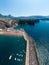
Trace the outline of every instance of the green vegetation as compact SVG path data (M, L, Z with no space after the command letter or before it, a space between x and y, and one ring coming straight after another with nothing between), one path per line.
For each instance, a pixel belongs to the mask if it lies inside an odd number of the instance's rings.
M36 25L34 24L40 21L37 19L19 19L18 24L20 25L27 24L32 25Z

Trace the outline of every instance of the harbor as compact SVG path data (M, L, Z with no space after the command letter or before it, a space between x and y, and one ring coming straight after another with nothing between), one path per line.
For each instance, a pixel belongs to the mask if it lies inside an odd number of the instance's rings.
M0 32L0 35L7 35L14 36L25 37L23 38L27 41L26 45L27 43L26 50L26 54L25 65L39 65L38 58L37 59L37 54L35 46L35 43L33 39L27 35L27 33L22 29L20 30L18 30L14 32L15 31L4 31ZM16 59L15 58L15 60L16 60Z

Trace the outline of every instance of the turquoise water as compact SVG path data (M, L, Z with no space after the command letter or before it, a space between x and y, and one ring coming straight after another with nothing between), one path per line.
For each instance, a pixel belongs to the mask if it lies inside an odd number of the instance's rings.
M26 42L23 37L10 36L0 35L0 65L25 65L25 61L26 49Z
M35 39L36 43L36 46L38 58L40 65L49 65L49 21L41 21L38 23L34 25L36 26L26 25L25 25L17 27L18 29L22 28L25 29L26 32L34 39Z

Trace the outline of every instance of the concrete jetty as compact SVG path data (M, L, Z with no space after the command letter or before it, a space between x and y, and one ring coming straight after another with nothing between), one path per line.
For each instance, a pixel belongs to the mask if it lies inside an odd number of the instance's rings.
M27 42L26 53L25 65L29 65L29 37L25 31L24 32L24 29L22 33L24 38Z
M26 55L26 57L25 62L26 60L25 65L39 65L38 58L37 59L37 54L35 46L35 41L30 37L29 37L25 31L21 32L23 33L24 38L27 42Z

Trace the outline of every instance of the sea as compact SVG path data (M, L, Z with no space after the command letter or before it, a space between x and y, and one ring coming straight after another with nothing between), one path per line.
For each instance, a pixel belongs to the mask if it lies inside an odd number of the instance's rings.
M10 36L4 35L0 35L0 65L25 65L25 61L26 51L26 42L23 37Z
M30 36L35 40L36 44L35 44L38 58L39 64L40 65L49 65L49 21L47 20L41 20L40 22L36 23L34 24L36 25L26 25L28 24L24 25L21 25L15 28L19 29L22 28L28 33L29 37Z
M0 65L25 65L26 49L26 42L23 37L10 36L4 35L0 35ZM40 65L49 65L49 21L45 20L47 21L44 20L39 21L41 22L35 23L35 25L27 25L29 24L21 25L18 26L14 29L21 29L21 28L25 30L28 34L30 36L34 39L36 43L35 44L38 58L39 64Z

